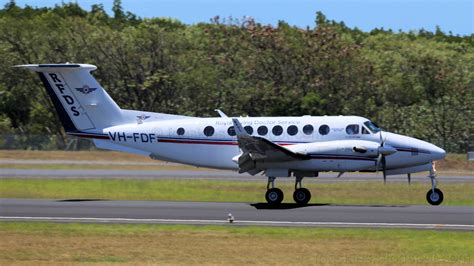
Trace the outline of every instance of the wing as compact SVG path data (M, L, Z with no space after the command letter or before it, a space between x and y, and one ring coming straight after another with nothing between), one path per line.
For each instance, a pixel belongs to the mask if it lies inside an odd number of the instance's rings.
M232 119L236 133L239 147L243 153L238 159L239 169L239 173L248 172L251 174L255 174L261 171L256 168L256 162L283 162L295 160L306 160L312 158L304 154L296 153L274 143L264 138L250 135L246 132L236 117Z

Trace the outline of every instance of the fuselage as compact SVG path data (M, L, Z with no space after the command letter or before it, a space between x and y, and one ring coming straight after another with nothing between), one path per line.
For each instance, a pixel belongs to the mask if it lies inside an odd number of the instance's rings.
M239 117L240 121L250 135L262 137L295 152L309 153L313 157L309 160L271 163L261 167L275 169L287 169L307 171L375 171L376 157L355 153L354 149L357 145L378 147L381 141L380 133L386 145L395 148L397 152L386 158L387 169L405 168L428 164L435 160L444 158L445 154L443 150L428 142L405 136L387 132L382 132L366 118L355 116L304 116L300 117ZM210 118L180 117L176 119L156 121L152 118L139 120L133 123L106 128L100 133L106 135L109 142L136 150L145 151L149 153L155 158L168 161L198 166L222 169L238 169L235 159L240 153L231 118L224 117Z

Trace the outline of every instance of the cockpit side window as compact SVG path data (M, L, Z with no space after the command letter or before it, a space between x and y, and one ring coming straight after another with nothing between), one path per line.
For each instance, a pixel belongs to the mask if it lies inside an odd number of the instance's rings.
M377 133L382 130L374 123L370 121L366 121L365 123L364 121L364 125L373 133Z
M348 135L352 135L359 134L359 125L355 124L351 124L346 127L346 132Z
M364 126L362 126L362 134L370 134L370 131Z

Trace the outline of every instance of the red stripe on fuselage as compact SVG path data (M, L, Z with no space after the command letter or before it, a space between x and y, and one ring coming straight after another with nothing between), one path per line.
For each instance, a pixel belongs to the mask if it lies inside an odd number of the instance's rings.
M175 139L158 139L158 142L167 143L186 144L195 144L214 145L238 145L237 141L222 141L202 140L195 140ZM281 146L295 145L296 144L280 143L276 143Z
M158 142L168 143L187 144L199 144L218 145L237 145L237 142L231 141L209 141L191 140L187 140L169 139L158 139Z

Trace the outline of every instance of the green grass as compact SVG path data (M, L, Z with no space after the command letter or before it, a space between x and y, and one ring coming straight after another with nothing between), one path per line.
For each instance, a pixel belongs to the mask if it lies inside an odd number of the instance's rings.
M0 150L0 159L33 160L74 160L78 162L85 160L90 161L102 162L102 165L92 165L85 163L80 165L47 163L41 165L35 164L20 164L22 162L0 164L0 168L38 169L130 169L147 169L151 170L162 169L190 169L197 170L203 168L197 168L192 166L171 164L169 165L163 165L162 162L153 160L148 157L125 153L108 151L43 151L21 150ZM474 175L474 161L468 161L465 154L448 154L446 158L436 162L436 167L439 175ZM155 163L158 165L143 165L139 166L135 165L106 165L109 161L131 163L136 162Z
M258 181L223 181L201 180L138 180L128 179L124 180L78 179L59 180L51 179L1 179L0 184L0 197L7 198L34 198L57 199L102 199L125 200L163 200L186 201L219 201L242 202L264 202L266 180ZM409 186L405 183L389 182L385 185L380 181L354 182L320 183L313 181L304 184L314 194L311 203L353 204L391 204L395 205L416 204L427 204L425 196L430 186L429 182L423 183L413 183ZM445 197L444 205L474 205L474 182L466 183L445 183L438 186L443 190ZM278 186L285 192L285 202L292 202L293 182L279 182Z
M0 227L0 264L23 263L34 264L40 262L44 264L87 263L172 264L299 264L375 265L386 264L394 265L471 264L474 259L474 232L391 229L365 229L295 228L217 226L166 225L76 224L36 223L23 223L1 222Z
M52 163L34 164L0 164L0 170L5 168L14 169L25 169L55 170L81 170L85 169L90 170L153 170L157 171L164 170L172 170L170 171L179 170L204 171L220 171L215 169L187 165L175 164L168 164L156 163L156 165L148 165L132 164L134 163L119 165L121 164L107 164L106 161L101 164L56 164ZM443 170L437 171L439 176L452 175L457 175L474 176L474 172L469 170L457 169L452 170ZM355 175L370 175L370 173L353 172L344 174L344 176ZM427 172L421 172L419 173L415 173L411 176L426 176ZM223 175L225 175L224 171Z
M85 169L90 170L94 169L95 170L99 169L102 170L157 170L155 171L164 170L181 170L204 171L211 171L214 169L205 168L201 168L193 166L184 165L168 164L145 165L131 164L117 165L111 164L107 165L106 162L103 164L0 164L0 169L4 168L21 169L29 169L52 170L83 170Z

